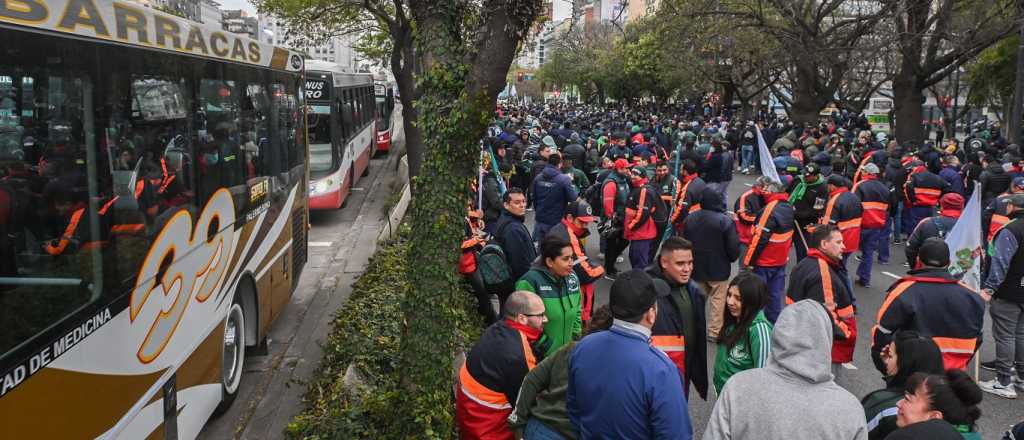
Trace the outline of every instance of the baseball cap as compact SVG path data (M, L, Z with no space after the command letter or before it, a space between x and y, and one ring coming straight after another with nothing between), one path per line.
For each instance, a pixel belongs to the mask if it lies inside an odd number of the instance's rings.
M1008 198L1008 202L1017 208L1024 209L1024 194L1013 194Z
M1013 179L1012 183L1013 187L1020 188L1024 188L1024 176L1020 177L1017 177Z
M637 320L653 306L659 296L666 296L670 294L670 290L667 284L661 280L656 280L642 270L633 269L618 276L611 286L609 304L611 313L614 318L633 322Z
M954 193L947 193L940 198L940 209L946 209L961 210L964 208L965 204L964 198L960 194Z
M557 148L557 147L554 140L551 136L544 136L542 139L542 143L546 146L552 148Z
M571 215L582 222L586 223L594 221L595 219L591 206L586 201L573 201L568 206L567 213Z
M614 166L616 170L626 169L630 167L630 166L629 162L625 159L621 158L614 160Z
M812 162L808 164L807 164L805 168L805 174L808 175L816 175L820 173L820 169L818 165L816 163Z
M877 165L873 163L868 163L861 167L862 172L870 174L875 175L879 174L880 171Z
M936 237L931 237L926 240L919 249L918 258L922 264L933 267L947 267L950 262L949 248L943 239Z

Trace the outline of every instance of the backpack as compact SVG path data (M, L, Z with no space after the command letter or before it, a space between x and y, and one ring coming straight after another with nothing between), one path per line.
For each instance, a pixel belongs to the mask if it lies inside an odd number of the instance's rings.
M603 209L598 209L603 206L603 192L602 188L604 182L595 182L583 191L583 199L596 211L603 212Z
M477 271L480 275L486 289L490 293L500 295L510 293L514 290L514 283L503 247L501 243L501 234L505 228L510 223L505 223L495 231L493 238L478 254L476 263Z
M664 229L668 223L670 214L670 211L664 200L660 197L653 197L653 206L654 208L651 213L651 218L655 223L659 231ZM658 193L648 186L650 194L656 194Z
M931 221L938 231L938 237L944 239L945 239L947 232L941 222L935 217L931 217Z

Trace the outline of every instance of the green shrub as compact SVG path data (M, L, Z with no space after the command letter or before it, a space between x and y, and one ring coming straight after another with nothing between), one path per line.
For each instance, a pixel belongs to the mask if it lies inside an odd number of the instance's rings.
M407 392L399 387L397 367L399 344L404 324L399 304L408 287L405 274L408 245L406 227L394 242L384 244L371 259L365 272L353 286L352 294L345 305L334 317L331 332L324 347L324 356L316 374L309 384L303 412L296 416L286 429L287 437L294 439L397 439L395 420L398 414L425 414L446 419L454 419L454 404L439 408L399 408L400 397ZM459 335L458 340L475 341L479 334L481 324L468 295L462 291L453 293L463 298L459 319L451 330ZM343 378L349 365L355 365L367 386L356 389L343 387ZM450 379L445 389L417 390L418 393L453 393ZM420 438L453 438L455 433L424 433Z

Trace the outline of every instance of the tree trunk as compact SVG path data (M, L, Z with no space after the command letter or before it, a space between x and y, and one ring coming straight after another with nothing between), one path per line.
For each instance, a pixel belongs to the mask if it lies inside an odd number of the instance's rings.
M921 123L923 117L922 104L924 97L924 89L918 85L917 78L912 73L902 69L893 80L894 104L894 117L895 139L901 143L911 141L922 142L925 138L924 129Z
M397 366L404 392L401 398L408 403L402 406L416 411L399 411L397 431L404 438L423 438L447 436L454 431L454 420L449 417L452 413L433 410L452 406L452 363L456 352L468 343L466 335L457 333L458 321L467 318L461 312L465 296L456 270L464 227L470 185L479 167L479 142L493 116L497 96L502 89L517 46L540 9L540 0L485 0L478 7L483 11L471 42L466 41L463 25L466 3L459 1L424 1L409 2L415 21L416 41L424 62L419 84L422 94L416 105L417 115L416 125L422 134L423 152L422 172L411 181L413 197L409 213L411 236L407 268L409 285L401 306L404 319Z
M830 96L822 96L817 92L815 87L817 74L815 65L811 63L801 62L796 69L796 76L793 91L792 102L789 112L791 118L794 122L807 125L817 123L819 113L826 103Z

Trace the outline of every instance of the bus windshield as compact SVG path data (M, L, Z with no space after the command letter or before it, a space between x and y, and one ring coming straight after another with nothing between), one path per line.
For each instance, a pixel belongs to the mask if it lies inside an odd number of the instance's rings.
M326 104L310 104L307 116L307 124L309 136L310 166L311 178L321 177L334 171L337 167L338 159L334 153L331 134L330 113L330 106Z
M391 118L391 110L388 98L383 96L376 96L377 114L377 126L378 130L383 131L390 128Z

